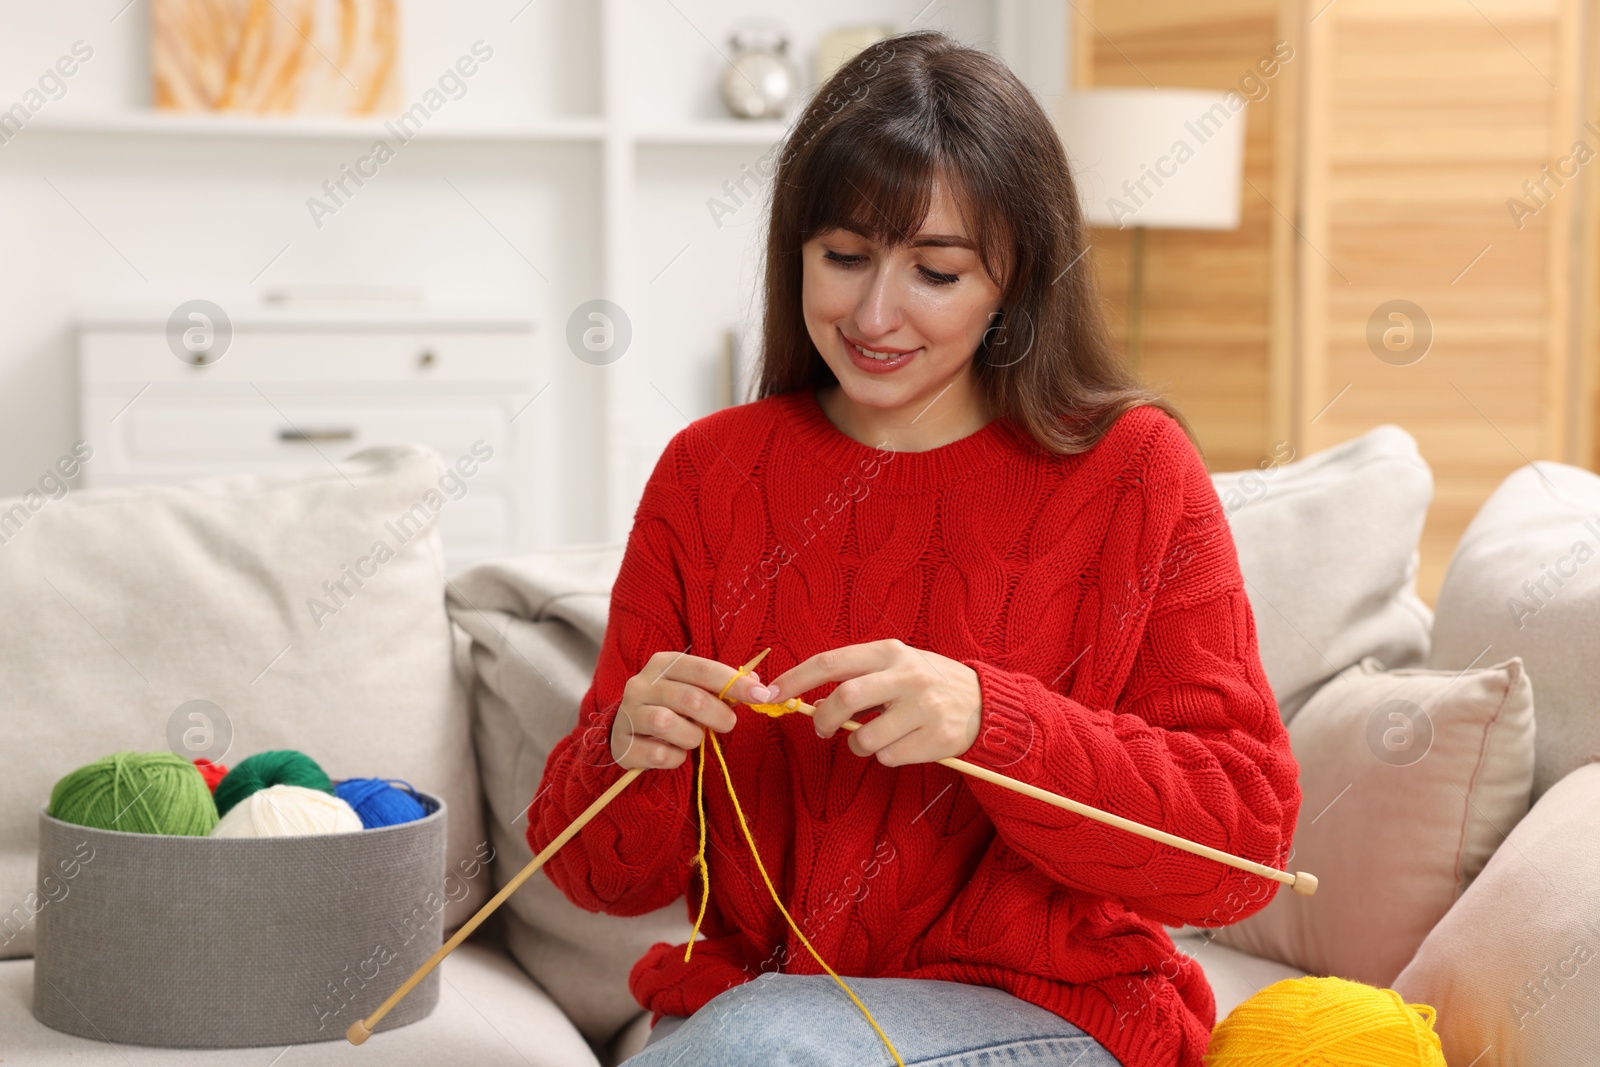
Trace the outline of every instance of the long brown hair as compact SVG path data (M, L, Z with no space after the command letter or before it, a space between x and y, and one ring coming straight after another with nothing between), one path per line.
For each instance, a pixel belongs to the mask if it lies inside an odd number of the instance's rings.
M973 357L973 377L990 413L1009 418L1048 451L1071 454L1092 448L1125 410L1146 403L1164 409L1194 439L1192 428L1172 404L1139 381L1110 345L1089 260L1080 205L1061 141L1031 92L1001 60L935 31L917 31L887 38L864 49L838 69L810 100L784 142L774 179L765 253L765 311L756 398L837 382L808 335L802 312L802 244L818 233L845 226L886 246L905 243L922 227L936 179L948 180L982 262L1001 289L1000 308Z

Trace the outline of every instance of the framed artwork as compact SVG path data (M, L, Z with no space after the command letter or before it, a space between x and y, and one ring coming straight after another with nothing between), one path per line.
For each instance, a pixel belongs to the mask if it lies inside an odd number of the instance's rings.
M152 0L152 61L155 107L167 110L350 115L391 113L399 109L401 88L398 70L398 16L396 0Z

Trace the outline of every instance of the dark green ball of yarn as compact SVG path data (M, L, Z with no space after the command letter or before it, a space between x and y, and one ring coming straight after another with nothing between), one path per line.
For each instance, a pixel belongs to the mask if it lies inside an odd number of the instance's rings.
M300 786L333 794L334 788L328 776L312 758L296 750L271 750L248 757L237 764L219 782L213 795L217 816L225 816L236 804L257 791L278 784Z
M112 754L78 769L61 778L52 789L48 814L61 821L99 829L139 833L197 836L208 836L219 820L204 778L194 763L170 752L147 753L127 751Z

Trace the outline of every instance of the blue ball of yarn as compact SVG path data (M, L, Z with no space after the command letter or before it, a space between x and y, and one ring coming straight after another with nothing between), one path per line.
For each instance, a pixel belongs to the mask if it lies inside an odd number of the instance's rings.
M402 781L367 778L352 778L337 782L334 787L335 795L347 802L357 813L366 829L390 826L409 822L425 817L434 807L425 803L410 784ZM405 786L404 790L396 788L396 784Z

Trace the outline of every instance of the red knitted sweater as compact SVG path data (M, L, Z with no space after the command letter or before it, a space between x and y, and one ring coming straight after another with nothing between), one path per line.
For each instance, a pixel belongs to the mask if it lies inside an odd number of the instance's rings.
M528 844L537 852L622 774L608 746L624 683L658 650L681 650L736 666L770 644L759 673L768 680L820 650L891 637L965 663L977 672L983 694L979 737L962 759L1147 824L1281 869L1300 805L1296 765L1263 669L1230 530L1201 458L1175 421L1153 406L1128 410L1092 450L1075 456L1051 455L1005 418L952 443L921 452L878 451L837 431L809 388L715 412L673 437L647 481L612 593L608 626L577 726L553 749L529 817ZM804 934L839 975L932 978L998 987L1074 1022L1129 1067L1199 1067L1216 1016L1213 994L1197 964L1175 947L1163 925L1224 926L1263 908L1279 884L1041 803L934 763L889 768L849 751L844 730L821 742L805 715L771 719L738 704L736 729L719 737L765 865ZM704 782L711 898L690 963L682 945L655 944L630 972L631 993L656 1014L690 1015L719 993L766 970L823 974L780 916L753 866L713 757ZM649 770L550 860L544 871L578 907L620 915L642 914L683 898L692 919L701 897L693 758L671 771ZM863 1064L890 1059L862 1019ZM799 695L815 704L833 685ZM896 1020L877 1017L892 1041Z

